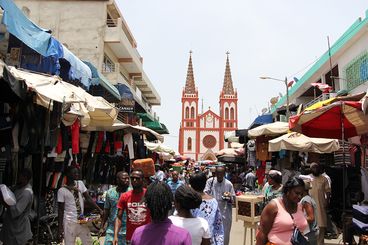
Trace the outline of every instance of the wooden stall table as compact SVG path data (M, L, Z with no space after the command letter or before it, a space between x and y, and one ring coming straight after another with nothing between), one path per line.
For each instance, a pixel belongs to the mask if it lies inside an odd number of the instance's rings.
M255 234L260 220L261 210L261 206L264 201L264 196L255 194L245 194L236 197L236 221L241 220L244 222L244 239L243 244L245 245L246 243L247 231L249 227L251 234L250 240L251 238L251 243L249 244L254 244L255 239L255 235L253 238L253 233Z

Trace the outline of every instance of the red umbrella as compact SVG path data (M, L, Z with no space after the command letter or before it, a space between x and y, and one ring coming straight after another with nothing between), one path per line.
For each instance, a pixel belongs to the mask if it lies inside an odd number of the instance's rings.
M364 115L362 108L362 103L359 101L348 101L340 100L324 106L321 102L322 107L312 110L304 110L301 114L291 117L289 121L289 128L293 131L300 132L310 137L318 137L339 139L343 139L343 160L345 165L344 139L345 139L364 134L368 132L368 116ZM344 166L342 179L343 185L343 212L345 212L346 196L346 169Z
M364 134L368 132L368 116L364 115L361 105L361 102L357 101L338 101L311 111L306 110L300 114L295 116L292 116L289 121L289 128L293 131L299 132L310 137L318 137L338 139L345 139Z

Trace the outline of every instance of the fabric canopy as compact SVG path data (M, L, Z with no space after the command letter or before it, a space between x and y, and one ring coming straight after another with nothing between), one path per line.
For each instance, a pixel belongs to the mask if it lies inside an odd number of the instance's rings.
M17 69L14 67L9 67L10 72L13 76L19 80L24 80L28 88L37 93L37 103L43 106L48 107L50 100L56 101L62 103L66 103L81 102L82 100L77 95L76 90L74 90L75 86L69 84L61 80L61 78L56 76L49 76L49 75L33 73Z
M268 124L267 124L260 126L257 127L248 131L248 137L253 138L255 138L259 136L275 136L287 133L289 129L288 123L284 122L276 122Z
M88 65L84 63L67 48L63 45L62 44L63 50L63 58L68 61L71 67L70 66L70 71L69 73L72 79L77 79L85 86L88 90L91 83L92 76L92 72Z
M147 148L151 151L158 153L168 153L172 155L175 155L175 151L171 148L160 143L156 143L145 141L144 143Z
M74 103L71 109L72 113L76 112L83 117L81 121L82 127L89 125L90 126L100 127L113 125L116 119L118 114L118 110L103 98L98 96L93 96L88 93L80 87L75 86L70 84L66 84L70 89L75 91L77 95L83 103Z
M163 136L148 128L140 126L135 126L128 124L123 123L118 120L115 120L113 124L110 126L97 126L89 125L85 127L82 128L82 130L87 131L110 131L110 132L119 130L123 129L127 132L135 132L144 134L149 137L153 138L161 142L165 141Z
M292 132L271 140L269 142L269 151L272 152L283 150L300 151L305 152L326 153L330 153L339 150L339 145L338 140L334 139L318 138L311 138L299 133Z
M251 129L257 127L261 125L272 123L273 120L272 115L273 114L263 114L265 115L261 115L257 117L249 127L248 129Z
M343 101L341 100L311 111L305 111L298 115L291 117L289 121L290 128L292 131L299 132L311 137L323 137L335 139L345 139L368 133L368 116L364 115L362 108L362 103L357 101Z

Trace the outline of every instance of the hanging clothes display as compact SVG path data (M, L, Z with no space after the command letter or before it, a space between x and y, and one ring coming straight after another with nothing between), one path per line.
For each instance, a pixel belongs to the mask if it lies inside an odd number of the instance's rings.
M268 150L268 141L272 138L270 138L266 136L260 136L256 138L256 158L261 161L264 161L271 160L272 156L272 155Z
M130 159L134 159L135 158L134 151L133 138L132 133L128 133L124 135L123 140L124 148L127 147L129 152L129 157Z
M253 168L256 164L256 145L254 140L249 140L247 144L247 161L249 165L249 166L253 166Z

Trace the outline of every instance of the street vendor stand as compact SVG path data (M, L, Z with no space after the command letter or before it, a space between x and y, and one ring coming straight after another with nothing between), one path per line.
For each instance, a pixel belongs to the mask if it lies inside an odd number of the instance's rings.
M264 196L259 194L253 193L255 194L244 194L236 197L236 221L243 220L244 224L244 237L243 244L254 244L253 233L256 233L262 210L261 209L261 205L264 200ZM247 232L249 228L251 233L250 239L251 243L246 243Z

